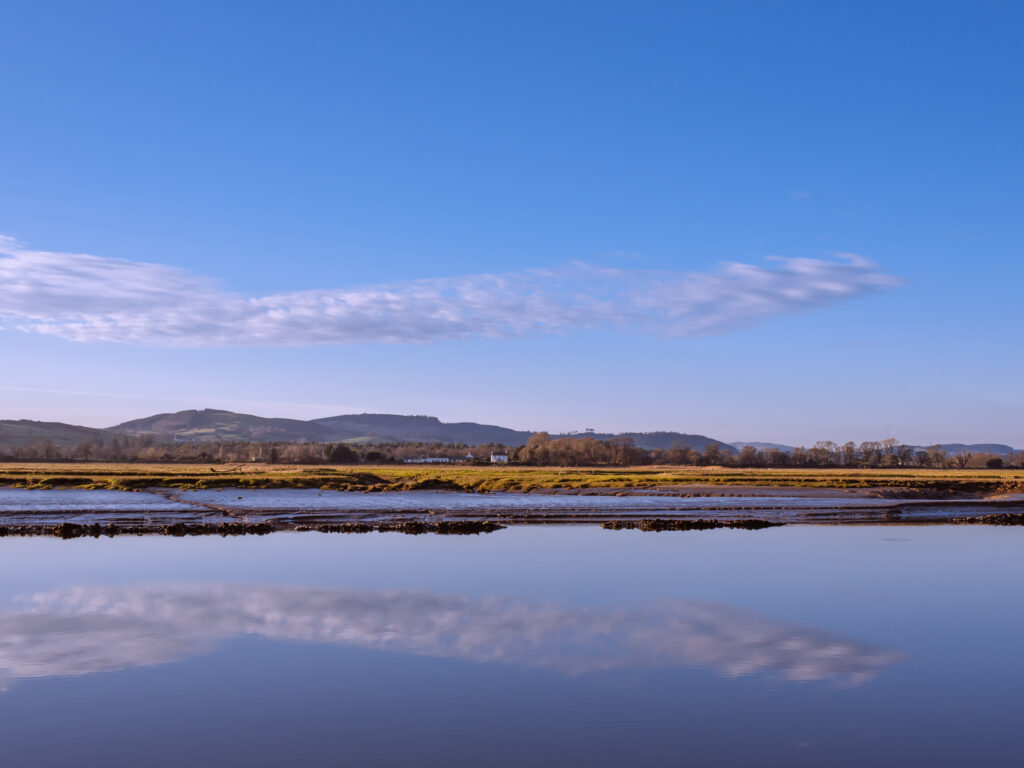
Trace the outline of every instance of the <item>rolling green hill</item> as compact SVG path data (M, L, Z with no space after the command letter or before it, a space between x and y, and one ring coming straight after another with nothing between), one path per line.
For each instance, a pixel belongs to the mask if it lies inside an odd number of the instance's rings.
M105 430L61 423L23 420L0 420L0 447L12 447L48 440L60 447L75 446L87 440L103 440L115 435L149 435L162 442L256 441L263 442L348 442L352 443L419 442L458 443L473 445L492 443L513 446L525 444L532 432L473 422L446 423L435 417L386 414L350 414L305 421L296 419L270 418L213 409L202 409L159 414L126 422ZM687 447L703 452L708 445L716 445L726 453L733 453L741 443L728 444L704 435L663 431L657 432L551 434L552 438L569 437L605 440L617 437L630 437L637 446L648 450ZM965 450L978 453L1005 454L1014 450L1009 446L998 444L949 444L940 446L950 454ZM776 446L762 442L757 447Z
M107 430L84 427L57 422L47 422L24 420L0 420L0 446L15 446L48 440L58 446L65 447L76 446L87 440L110 439L111 435Z
M382 414L360 414L356 415L345 415L319 419L314 422L329 430L333 440L372 441L409 441L477 444L496 443L507 445L521 445L530 437L531 432L469 422L445 423L435 417Z
M425 442L479 444L495 443L510 446L523 445L533 432L473 422L446 423L435 417L427 416L364 413L336 416L306 421L262 417L220 410L204 409L157 415L124 423L111 428L115 432L129 434L151 434L160 439L199 441L222 440L336 442L366 443L371 442ZM726 452L733 452L731 446L706 436L672 432L653 432L648 433L551 435L554 437L591 437L602 440L618 437L630 437L640 447L650 449L686 446L701 451L709 444L717 445Z
M163 439L198 441L224 440L338 442L425 442L477 444L495 443L511 446L523 445L533 432L470 422L446 423L435 417L368 413L336 416L307 421L263 417L220 410L204 409L157 415L124 423L111 428L115 432L135 435L150 434ZM705 436L671 432L553 435L552 437L591 437L602 440L618 437L630 437L640 447L650 449L686 446L701 451L709 444L717 445L726 452L732 452L733 448L722 442Z
M314 422L280 418L268 418L213 409L203 409L160 414L123 423L111 428L113 432L136 435L151 434L158 437L192 441L238 441L289 442L305 440L311 442L335 440L326 428Z

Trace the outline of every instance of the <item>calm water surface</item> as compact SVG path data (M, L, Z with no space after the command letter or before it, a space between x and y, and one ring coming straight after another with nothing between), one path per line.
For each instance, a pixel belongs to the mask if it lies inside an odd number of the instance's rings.
M438 509L455 510L505 510L528 509L563 510L584 509L636 511L702 509L765 508L795 508L892 506L892 500L863 498L783 496L715 496L679 497L664 495L622 495L519 493L473 493L442 491L410 491L371 493L304 489L260 489L250 490L226 489L180 492L174 496L185 501L242 509L404 510Z
M584 527L514 528L480 537L299 534L228 538L5 539L0 541L0 739L4 766L359 765L930 765L1020 765L1024 616L1024 530L972 527L787 527L754 532L727 530L651 534Z
M234 489L169 492L172 499L156 493L97 490L51 490L0 488L0 511L65 511L98 510L183 511L196 509L196 505L214 505L219 508L246 510L276 510L411 511L429 509L460 510L612 510L645 512L663 510L760 508L764 509L866 507L885 507L894 505L892 500L867 498L830 496L816 497L775 495L771 496L714 496L678 497L663 495L626 495L620 496L585 494L560 495L537 493L471 493L444 491L412 491L372 493L307 489Z
M189 505L153 493L99 490L65 489L51 490L7 488L0 487L0 512L36 511L41 512L90 510L105 511L131 510L148 511L185 511L189 509Z

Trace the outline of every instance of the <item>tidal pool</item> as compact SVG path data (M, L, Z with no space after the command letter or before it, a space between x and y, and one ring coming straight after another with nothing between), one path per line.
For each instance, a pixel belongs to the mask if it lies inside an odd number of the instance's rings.
M346 536L294 533L238 538L2 539L0 543L0 732L5 766L356 765L841 765L1016 765L1024 664L1015 640L1024 633L1024 529L918 525L845 527L793 526L764 530L645 533L585 527L514 527L483 537L413 537L387 533Z
M201 508L253 511L305 510L350 512L443 510L476 512L530 510L571 511L662 511L685 510L881 508L894 506L897 502L891 499L868 498L861 496L792 496L780 494L757 496L684 496L629 494L618 495L529 493L474 493L443 491L407 491L374 493L305 489L227 489L192 491L133 492L101 490L49 490L0 488L0 512L45 511L177 511Z
M87 535L138 533L180 532L182 525L205 533L250 531L327 529L348 526L385 527L412 523L429 527L459 521L500 526L523 524L611 524L632 519L706 520L763 523L902 523L957 522L980 515L1008 515L1018 523L1024 511L1024 498L1006 496L992 499L918 500L873 497L857 492L767 489L757 494L748 490L732 495L673 495L655 492L553 493L473 493L448 491L360 492L308 489L239 489L195 490L153 489L135 492L92 490L52 490L0 488L0 534Z
M0 513L29 511L37 512L112 511L183 511L191 508L185 503L169 499L157 494L104 490L63 489L56 490L5 488L0 487Z
M458 511L511 511L522 510L647 512L681 510L729 510L741 508L773 509L860 508L894 506L894 500L859 497L766 495L762 496L683 496L628 494L617 495L530 493L474 493L443 491L407 491L372 493L303 489L225 489L221 490L185 491L174 494L174 498L194 503L234 509L269 510L411 511L427 509Z

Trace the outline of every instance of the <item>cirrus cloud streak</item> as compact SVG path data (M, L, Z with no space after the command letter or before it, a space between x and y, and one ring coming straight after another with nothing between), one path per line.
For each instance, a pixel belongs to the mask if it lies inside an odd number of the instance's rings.
M896 286L901 281L862 256L841 253L832 259L776 258L763 266L730 262L711 272L606 268L574 262L562 268L415 280L341 289L318 289L250 297L219 288L213 281L170 266L90 255L30 250L11 238L0 236L0 319L5 327L82 342L108 342L155 346L291 346L377 342L417 343L473 337L512 337L535 333L599 329L682 337L722 333L786 313L822 306Z

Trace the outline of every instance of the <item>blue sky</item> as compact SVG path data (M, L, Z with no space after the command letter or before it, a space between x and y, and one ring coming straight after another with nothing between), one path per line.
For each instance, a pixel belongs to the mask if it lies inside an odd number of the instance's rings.
M0 271L0 418L55 419L102 426L159 411L205 406L303 418L361 411L417 413L536 429L681 430L732 440L1000 441L1024 447L1020 295L1024 271L1022 63L1016 39L1024 9L1010 2L420 3L58 3L0 2L4 47L0 60Z

